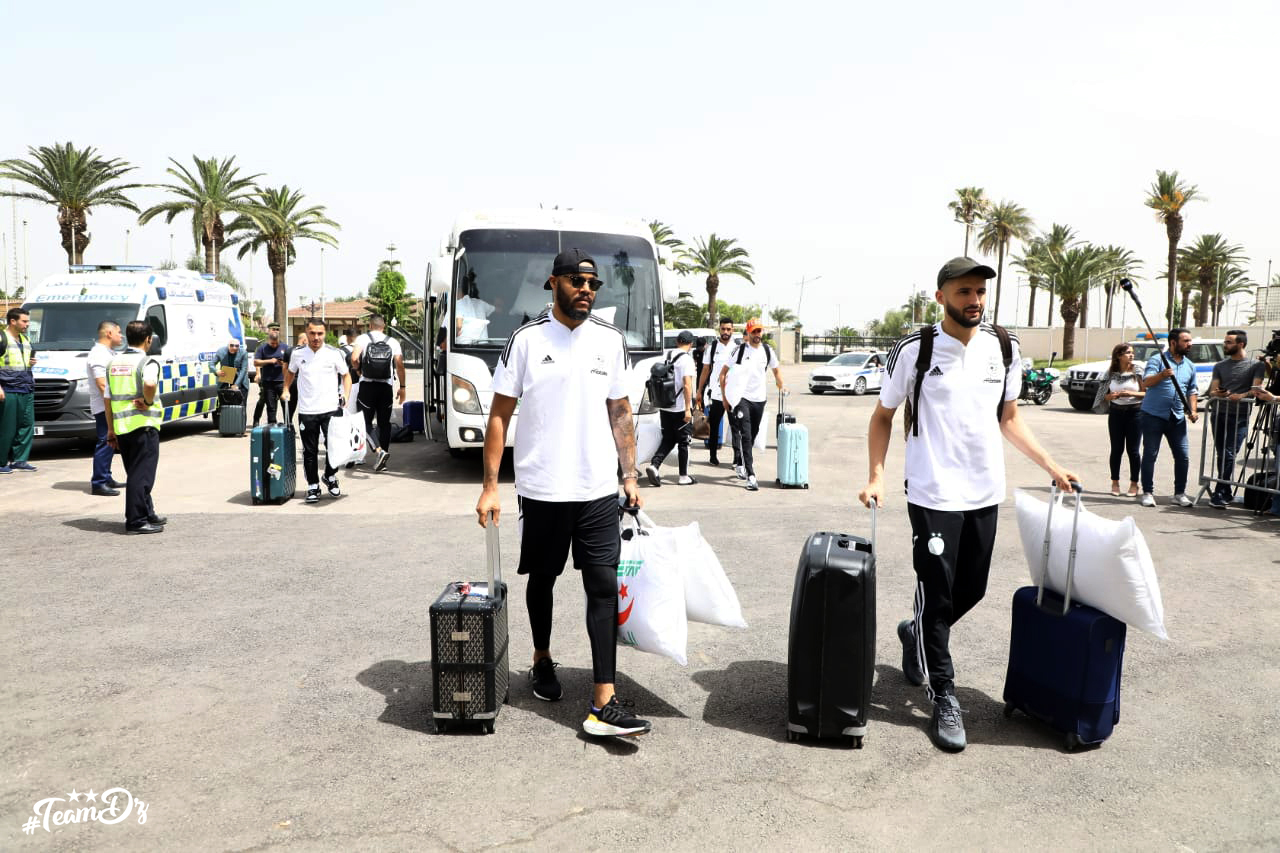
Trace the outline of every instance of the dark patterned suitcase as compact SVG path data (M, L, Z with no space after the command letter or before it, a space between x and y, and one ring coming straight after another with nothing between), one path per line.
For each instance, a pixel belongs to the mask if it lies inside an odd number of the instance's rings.
M251 499L253 504L283 504L293 496L296 486L296 436L293 426L289 424L284 426L272 425L254 427L251 433L250 446L251 463L250 468Z
M479 582L455 582L449 583L430 609L432 656L433 711L437 731L442 732L456 722L478 722L485 732L491 734L501 705L507 701L509 685L507 587L502 581L497 527L490 518L486 531L489 578L487 585Z

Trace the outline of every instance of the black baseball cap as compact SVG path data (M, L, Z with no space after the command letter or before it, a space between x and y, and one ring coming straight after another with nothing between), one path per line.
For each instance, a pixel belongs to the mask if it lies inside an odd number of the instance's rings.
M599 276L595 261L583 251L577 248L572 248L560 252L553 261L552 277L565 275L588 274ZM544 289L552 289L549 279L544 285Z
M937 275L937 284L940 289L946 281L953 279L971 275L978 275L986 279L996 278L996 272L992 268L967 257L955 257L944 264Z
M682 330L677 335L676 340L679 345L693 344L695 341L695 337L689 330Z

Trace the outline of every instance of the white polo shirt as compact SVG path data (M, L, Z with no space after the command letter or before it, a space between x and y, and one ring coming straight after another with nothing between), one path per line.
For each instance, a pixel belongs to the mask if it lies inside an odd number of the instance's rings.
M993 328L984 322L967 346L935 325L932 360L921 387L919 411L919 435L907 435L905 475L908 502L922 507L947 511L976 509L1000 503L1005 497L1005 467L1002 435L997 418L997 409L1003 388L1006 405L1015 405L1021 389L1021 362L1018 341L1011 333L1013 356L1006 378L999 341ZM896 344L889 355L879 403L892 410L913 398L920 333L916 331Z
M335 347L325 344L317 351L305 346L295 348L291 353L288 370L297 375L292 392L297 395L299 413L311 415L331 413L339 409L339 394L342 376L349 373L344 354Z
M677 401L675 405L663 409L669 412L683 413L686 407L685 394L685 379L690 378L694 380L693 384L696 394L696 382L697 378L694 374L696 366L691 353L681 351L677 349L671 355L675 385L677 389Z
M105 413L105 402L103 393L98 387L96 379L107 379L106 370L109 363L115 356L115 352L109 347L97 341L89 352L87 358L86 365L91 414Z
M722 397L719 382L719 377L721 370L728 362L729 356L736 348L739 342L731 336L730 342L726 344L721 342L717 336L712 342L708 343L704 351L704 359L711 359L711 371L708 378L708 384L711 389L711 400L721 401ZM714 357L711 351L713 344L715 348Z
M376 382L387 384L394 384L398 375L395 365L395 358L402 358L402 348L399 341L385 333L372 331L359 335L354 342L354 348L361 354L362 360L364 352L372 342L386 340L391 349L392 355L391 376L386 379L371 379L362 375L361 381Z
M762 342L757 348L744 341L731 351L726 362L730 372L726 378L726 391L729 403L736 405L742 399L759 403L766 402L768 390L765 377L772 379L771 371L780 365L776 350ZM739 363L739 348L743 356Z
M595 500L618 493L618 455L605 401L629 397L626 382L629 359L624 334L616 327L591 316L576 328L570 330L549 312L514 331L494 370L493 392L521 400L514 449L515 482L518 495L535 500L565 502Z

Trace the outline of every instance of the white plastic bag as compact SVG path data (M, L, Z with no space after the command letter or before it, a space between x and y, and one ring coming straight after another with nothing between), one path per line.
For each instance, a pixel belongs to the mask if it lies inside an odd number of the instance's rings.
M363 461L366 451L366 438L363 418L343 413L330 418L325 440L326 456L331 467L341 467L350 462Z
M699 525L696 521L682 527L671 528L657 527L643 511L639 513L639 520L651 537L669 538L674 542L675 556L684 583L685 611L689 621L739 628L747 627L736 593L713 549L701 534Z
M358 381L352 385L350 393L345 406L345 411L352 416L358 414L358 401L360 381Z
M636 459L637 465L641 470L650 463L661 442L661 427L657 422L647 423L640 423L636 430Z
M667 536L653 536L628 516L624 519L620 561L617 571L619 601L618 624L618 643L646 652L670 657L682 666L687 665L687 645L688 625L685 610L684 584L677 561L674 538Z
M1133 627L1167 640L1161 594L1151 555L1144 538L1131 516L1117 522L1102 518L1082 508L1080 513L1072 598L1096 608ZM1020 536L1033 583L1039 584L1044 564L1043 549L1049 504L1020 490L1014 490ZM1061 594L1065 588L1074 509L1071 498L1060 500L1053 510L1048 587Z

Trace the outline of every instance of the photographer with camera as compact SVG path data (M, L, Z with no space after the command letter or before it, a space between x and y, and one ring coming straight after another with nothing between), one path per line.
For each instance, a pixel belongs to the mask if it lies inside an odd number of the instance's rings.
M1217 509L1225 509L1232 501L1231 483L1236 457L1249 431L1252 399L1263 384L1265 369L1263 362L1250 360L1246 356L1247 336L1244 330L1231 330L1224 337L1224 348L1227 358L1215 365L1208 394L1211 399L1211 424L1213 432L1216 483L1211 493L1210 506Z

